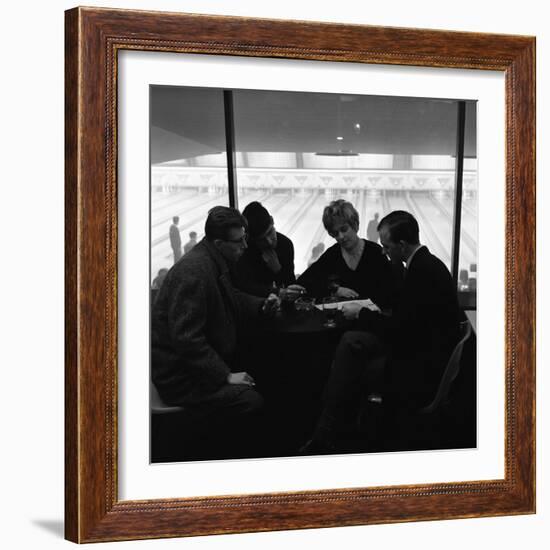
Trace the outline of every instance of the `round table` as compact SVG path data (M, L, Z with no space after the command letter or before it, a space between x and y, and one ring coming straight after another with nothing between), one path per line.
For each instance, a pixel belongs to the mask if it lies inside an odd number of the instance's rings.
M336 327L324 327L325 317L321 310L314 308L309 311L281 311L271 318L264 319L251 330L249 348L248 370L256 382L258 391L264 396L269 419L269 428L277 442L275 456L295 455L300 447L310 436L322 409L324 388L328 378L334 352L342 335L350 326L339 313L336 319Z

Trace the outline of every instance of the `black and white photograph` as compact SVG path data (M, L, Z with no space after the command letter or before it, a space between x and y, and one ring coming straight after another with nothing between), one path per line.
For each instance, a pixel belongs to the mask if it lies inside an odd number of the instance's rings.
M450 10L435 0L376 2L259 2L251 0L92 0L83 6L68 0L53 2L7 3L4 10L3 163L3 417L2 487L5 548L65 550L72 544L94 544L94 550L128 548L204 550L363 549L367 546L413 550L465 550L489 542L500 550L547 549L550 518L549 433L550 302L550 245L549 147L550 40L544 2L514 3L467 1ZM407 229L396 232L396 211Z
M476 335L478 212L477 101L470 99L413 97L151 85L149 89L150 119L150 460L154 463L475 448L477 444Z

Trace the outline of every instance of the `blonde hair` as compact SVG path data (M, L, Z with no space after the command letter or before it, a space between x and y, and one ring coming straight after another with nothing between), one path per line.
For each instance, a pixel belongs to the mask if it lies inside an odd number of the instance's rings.
M340 199L333 201L324 209L322 219L325 229L330 233L333 229L337 220L341 220L342 222L347 223L356 231L359 229L359 215L357 211L351 203L343 199Z

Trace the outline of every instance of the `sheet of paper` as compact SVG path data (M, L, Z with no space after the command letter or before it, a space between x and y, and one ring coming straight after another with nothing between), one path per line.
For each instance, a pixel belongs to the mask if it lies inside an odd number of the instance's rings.
M381 311L379 307L373 302L369 299L362 299L360 300L349 300L325 304L324 305L325 308L333 308L342 309L343 304L358 304L361 306L377 312ZM323 304L316 304L316 307L321 310L323 309Z

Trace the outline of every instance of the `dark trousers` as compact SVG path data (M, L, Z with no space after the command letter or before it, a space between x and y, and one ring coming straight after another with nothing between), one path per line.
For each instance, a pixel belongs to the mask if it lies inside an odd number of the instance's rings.
M318 425L318 431L327 432L340 431L356 421L359 408L362 399L372 392L380 392L382 388L385 360L385 352L383 344L378 337L370 333L358 331L349 331L343 335L336 350L330 374L325 391L325 406Z
M232 385L226 384L219 390L198 402L183 405L182 412L171 415L157 415L152 417L151 438L151 452L152 462L191 460L204 460L264 456L263 442L260 429L262 422L263 400L260 394L248 385Z
M191 404L186 404L185 407L198 419L211 420L218 419L224 422L231 422L247 416L256 414L262 409L264 401L261 395L251 386L243 384L226 384L217 391L205 397L198 402Z

